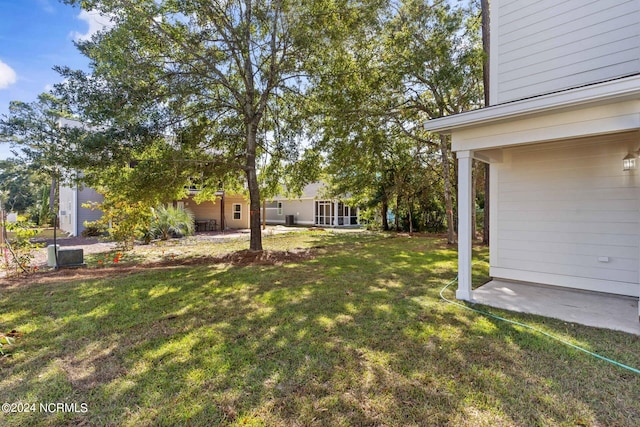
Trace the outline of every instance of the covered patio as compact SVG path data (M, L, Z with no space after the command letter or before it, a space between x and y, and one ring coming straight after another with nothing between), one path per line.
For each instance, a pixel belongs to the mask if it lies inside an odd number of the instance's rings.
M589 326L615 330L640 335L640 323L638 319L638 298L633 297L595 292L544 285L501 280L492 281L472 291L472 302L489 306L518 312L534 314Z
M557 318L588 325L639 333L640 261L640 131L640 74L577 88L490 106L479 110L448 116L428 122L426 130L451 135L452 147L458 160L458 299ZM475 205L472 189L472 173L474 160L490 164L490 276L497 280L477 290L472 290L472 215Z

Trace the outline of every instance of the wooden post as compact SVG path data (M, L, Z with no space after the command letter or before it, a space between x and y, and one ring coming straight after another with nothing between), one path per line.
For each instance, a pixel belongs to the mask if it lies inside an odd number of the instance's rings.
M220 206L221 212L221 230L224 235L225 227L225 201L224 197L225 195L224 190L221 195L221 208Z

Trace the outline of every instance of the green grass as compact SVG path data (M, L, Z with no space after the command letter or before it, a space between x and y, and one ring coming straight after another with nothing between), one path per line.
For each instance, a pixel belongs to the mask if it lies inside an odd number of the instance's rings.
M54 232L53 228L49 227L49 228L38 227L37 230L38 230L38 234L33 238L38 239L48 239L53 238L53 234ZM11 239L15 238L15 233L11 231L7 231L7 238ZM58 237L64 236L67 234L62 231L58 229L57 232Z
M17 330L23 333L7 358L0 359L0 402L52 402L87 403L87 413L56 413L0 414L0 426L100 425L105 426L241 425L268 426L462 425L479 426L633 426L640 420L640 377L590 357L530 331L478 315L440 301L438 293L455 275L456 252L438 239L419 237L391 237L373 234L335 234L315 232L276 236L265 240L266 248L316 247L314 260L278 266L247 266L209 265L146 270L99 279L0 288L0 331ZM578 326L545 318L495 311L519 321L523 321L632 366L640 366L640 340L632 335ZM197 250L221 253L234 249L237 242ZM477 284L486 279L486 267L479 265L473 279ZM161 255L149 252L137 253L135 261ZM476 258L486 257L486 249L477 249Z

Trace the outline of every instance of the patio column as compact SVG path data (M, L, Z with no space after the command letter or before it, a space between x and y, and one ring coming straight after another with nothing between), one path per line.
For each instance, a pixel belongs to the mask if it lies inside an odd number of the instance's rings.
M460 151L456 153L458 160L458 288L456 294L456 298L461 300L472 301L472 275L471 271L472 257L472 211L473 207L472 192L472 171L473 151Z

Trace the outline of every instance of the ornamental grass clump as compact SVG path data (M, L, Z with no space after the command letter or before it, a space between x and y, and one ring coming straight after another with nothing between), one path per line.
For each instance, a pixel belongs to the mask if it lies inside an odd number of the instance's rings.
M173 237L182 237L192 235L195 230L193 214L190 211L180 208L160 206L154 210L150 231L153 236L162 240L167 240Z

